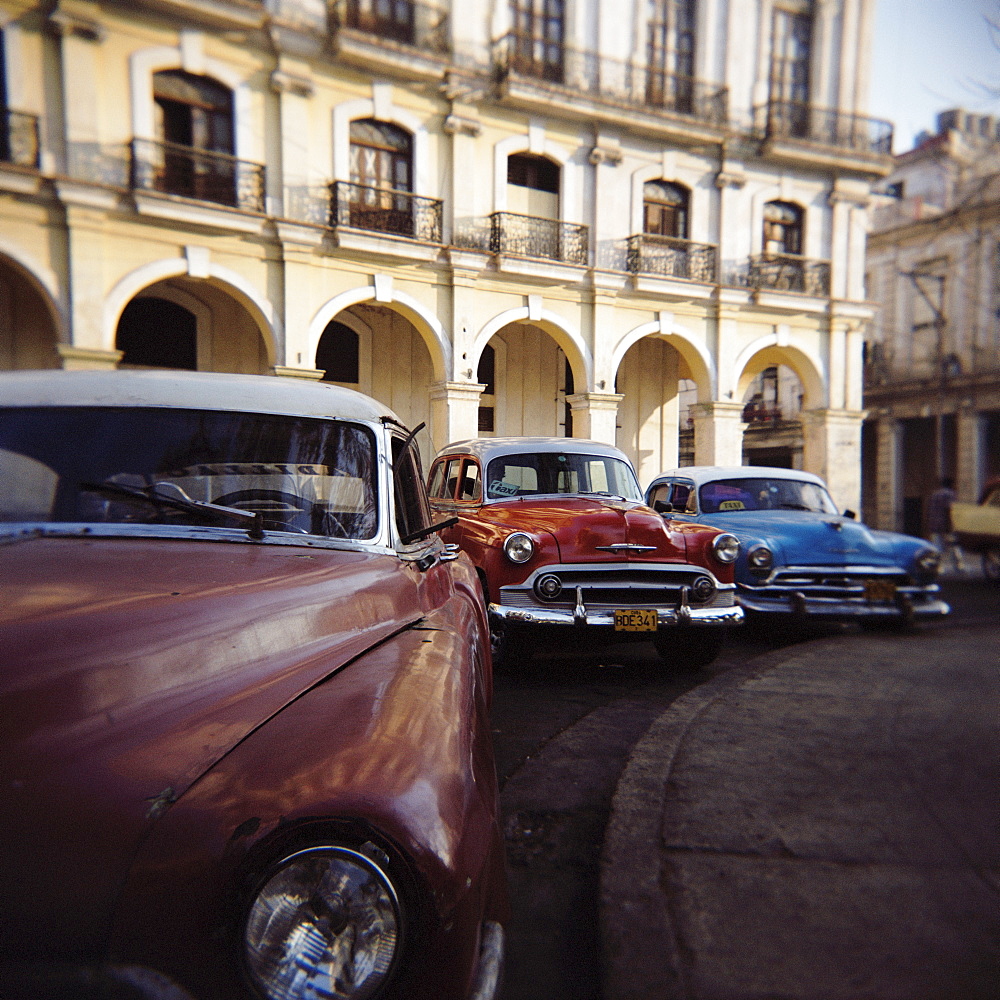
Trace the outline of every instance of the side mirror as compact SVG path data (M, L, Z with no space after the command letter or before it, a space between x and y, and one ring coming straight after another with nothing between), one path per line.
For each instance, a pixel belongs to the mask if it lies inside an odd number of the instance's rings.
M855 520L857 519L857 515L855 511L848 509L844 509L843 516L850 519Z
M672 513L674 509L672 504L669 502L661 500L656 500L653 504L653 509L659 513L663 514L668 513Z

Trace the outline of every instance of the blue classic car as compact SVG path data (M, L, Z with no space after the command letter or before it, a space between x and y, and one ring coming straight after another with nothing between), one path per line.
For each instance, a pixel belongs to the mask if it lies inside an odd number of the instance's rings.
M648 505L671 518L709 524L737 535L741 545L735 573L740 604L749 612L790 613L863 621L907 621L948 615L950 608L940 597L936 580L940 562L940 551L920 538L872 529L857 521L853 512L839 513L822 479L803 471L753 466L731 467L701 467L673 469L655 478L644 493Z

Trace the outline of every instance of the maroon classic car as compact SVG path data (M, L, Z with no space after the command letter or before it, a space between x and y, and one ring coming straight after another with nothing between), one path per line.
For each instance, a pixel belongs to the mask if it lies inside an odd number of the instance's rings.
M544 634L591 644L596 639L651 639L665 663L678 668L704 666L718 655L727 626L740 622L744 614L734 601L733 565L739 550L735 536L717 529L671 521L645 506L635 472L624 453L611 446L587 440L558 438L491 438L453 443L437 454L428 476L431 505L439 515L457 517L458 523L441 534L466 552L476 567L488 607L495 662L516 662L528 655L529 640Z
M277 1000L493 997L502 962L506 893L490 727L491 667L487 626L476 576L468 561L441 541L431 517L412 435L379 403L349 390L285 378L144 371L0 374L0 755L2 854L0 865L0 997L36 1000Z

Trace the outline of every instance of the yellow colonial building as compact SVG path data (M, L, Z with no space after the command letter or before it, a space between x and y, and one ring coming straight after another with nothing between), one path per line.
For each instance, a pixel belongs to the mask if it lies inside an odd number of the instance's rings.
M863 294L869 188L891 168L891 126L863 115L874 0L456 0L431 4L406 0L1 0L0 16L0 368L165 367L325 378L372 394L413 425L425 420L424 457L450 440L488 434L564 434L616 443L632 457L643 481L678 462L680 398L689 399L697 464L740 464L745 397L760 372L781 364L801 382L802 465L828 478L839 504L859 508L863 329L873 313Z

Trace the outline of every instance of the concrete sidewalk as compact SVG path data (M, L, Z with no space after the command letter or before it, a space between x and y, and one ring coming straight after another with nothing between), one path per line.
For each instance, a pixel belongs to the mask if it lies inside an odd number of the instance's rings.
M924 1000L996 1000L1000 995L1000 626L932 628L905 635L850 635L807 643L726 672L674 702L639 742L617 788L602 859L601 908L605 1000Z

